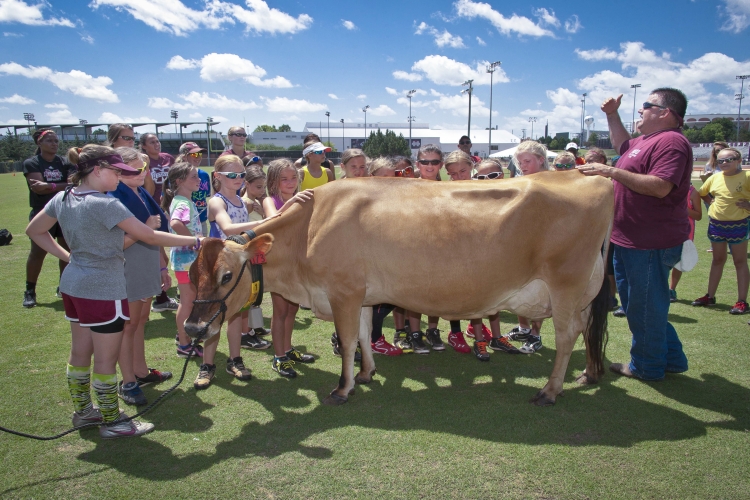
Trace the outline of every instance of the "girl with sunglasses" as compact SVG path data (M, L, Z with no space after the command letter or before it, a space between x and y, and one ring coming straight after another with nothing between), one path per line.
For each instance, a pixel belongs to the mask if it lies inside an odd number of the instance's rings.
M203 156L207 150L194 142L188 142L181 145L179 149L179 154L176 160L177 163L182 162L190 164L196 168L200 179L200 186L198 190L192 193L191 199L195 205L198 211L201 224L202 234L206 235L209 233L207 220L208 218L208 199L211 193L211 180L209 174L200 168Z
M230 154L220 156L214 165L212 185L215 193L208 203L210 236L224 240L228 237L256 227L264 221L250 221L247 209L238 192L243 187L246 171L241 159L237 156ZM229 348L229 357L226 363L226 372L240 380L248 380L252 378L240 355L241 345L242 321L241 312L231 317L227 322L227 337ZM205 342L203 362L194 384L195 389L207 389L215 375L216 368L214 361L220 333Z
M303 156L308 164L300 169L301 178L299 187L302 191L314 188L335 180L335 177L330 169L322 166L323 162L326 160L325 153L331 151L331 148L318 141L312 141L304 143Z
M289 301L275 292L271 292L273 309L271 325L271 332L275 354L272 361L272 369L284 377L291 378L297 377L297 373L293 366L296 362L307 363L314 363L314 356L303 353L293 347L292 342L293 328L299 305ZM312 198L314 192L310 190L299 192L299 172L289 159L282 158L270 162L267 175L267 182L268 196L263 201L263 208L266 216L271 217L280 215L296 202L303 202Z
M749 210L750 194L750 171L743 170L741 164L742 156L739 150L730 147L722 150L718 153L716 162L718 169L698 190L701 197L707 202L714 198L708 210L709 220L708 235L713 251L707 294L693 301L692 306L707 306L716 304L715 296L727 258L727 246L731 245L731 253L737 276L738 300L729 314L745 314L748 310L747 298L750 275L747 258Z
M167 258L163 249L140 241L136 241L126 246L124 251L125 261L125 277L130 318L124 325L122 340L118 362L122 376L122 380L118 390L119 397L128 404L145 405L147 401L141 387L154 383L159 383L171 378L172 374L148 367L145 354L145 325L149 316L152 298L171 287L171 278L167 269ZM107 194L116 198L141 222L154 230L168 233L168 219L160 207L143 187L144 181L150 175L145 155L130 147L120 147L114 150L122 157L124 162L139 172L135 175L123 176L116 189Z
M248 135L243 127L239 126L234 126L229 128L227 135L230 142L230 147L218 156L220 157L233 155L243 159L249 156L252 158L259 158L255 161L260 161L260 159L253 151L246 151L245 147Z
M153 424L130 420L120 413L117 392L116 364L121 346L123 328L130 315L128 307L123 245L136 240L159 246L200 246L199 238L180 236L156 231L141 222L118 200L104 193L116 190L124 172L137 175L136 169L126 163L111 147L90 144L81 149L72 148L68 153L68 159L78 167L71 179L73 187L57 194L29 224L25 233L40 246L57 257L68 262L60 283L66 317L71 325L71 350L67 368L67 381L75 413L71 416L74 426L101 422L100 436L104 438L133 437L153 430ZM55 242L48 231L59 220L70 248L69 252ZM93 406L91 395L92 386L98 406Z
M556 171L568 171L574 169L576 166L577 157L571 153L566 151L558 154L554 161L554 167Z
M474 175L471 177L476 180L497 180L504 179L504 173L501 165L498 161L491 159L485 159L478 163Z
M414 168L414 166L411 159L403 156L398 156L393 159L394 169L394 177L412 178L416 178L418 175L418 170Z

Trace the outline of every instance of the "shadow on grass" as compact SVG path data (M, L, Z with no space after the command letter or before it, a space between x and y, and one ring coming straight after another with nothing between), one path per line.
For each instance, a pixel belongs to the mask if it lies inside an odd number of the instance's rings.
M0 496L4 497L13 493L29 488L44 485L57 483L62 484L70 480L82 479L87 477L96 475L107 470L108 469L103 467L97 469L77 474L62 476L51 479L42 480L27 484L21 486L0 491Z
M458 437L514 444L629 447L644 441L678 441L705 435L710 427L743 431L750 427L750 416L737 401L750 401L750 391L715 374L704 374L698 379L678 374L648 386L679 403L728 415L732 420L708 424L676 409L632 396L626 387L644 383L607 374L597 386L571 386L553 408L538 408L526 402L545 383L553 364L555 351L547 348L532 356L494 354L490 363L479 363L472 357L450 352L376 359L380 371L371 385L357 388L349 403L341 407L327 407L321 402L336 381L332 374L313 365L294 365L301 374L295 379L252 380L244 385L221 375L210 390L220 387L262 405L274 418L268 422L248 421L237 414L238 436L218 444L213 451L176 456L170 448L147 438L103 443L94 432L81 435L95 444L95 450L79 455L81 460L111 467L130 475L161 481L183 478L227 460L253 456L272 458L295 451L313 459L331 459L336 450L314 444L327 431L354 426L378 431L429 432L437 439ZM210 419L201 415L208 407L189 385L149 416L159 430L178 429L199 435L213 427ZM572 354L570 367L585 366L585 353L579 349ZM159 467L145 466L141 457L149 457L148 463L164 464ZM483 425L472 424L480 417ZM522 423L511 429L510 422Z

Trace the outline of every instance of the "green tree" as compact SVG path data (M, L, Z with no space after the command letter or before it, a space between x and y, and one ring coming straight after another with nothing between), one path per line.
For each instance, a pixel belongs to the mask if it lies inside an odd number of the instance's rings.
M548 149L551 150L562 150L566 144L565 139L559 138L553 138L548 145Z
M287 124L282 124L282 125L278 127L278 132L291 132L291 127Z
M269 144L256 144L248 143L245 147L246 151L254 151L252 152L261 151L282 151L286 149L281 146L277 146L273 144L267 143Z
M726 133L726 131L722 123L717 120L707 125L701 130L704 141L705 142L725 141L729 137Z
M394 131L386 130L385 134L378 128L377 132L372 132L366 141L363 148L366 155L372 158L383 156L395 156L400 155L409 157L411 154L407 138L406 140L401 133L397 137Z
M7 161L18 161L26 159L33 155L36 149L36 145L31 141L21 140L21 138L16 136L9 131L0 140L0 160Z
M276 126L263 124L264 125L259 125L255 128L254 132L277 132L279 131Z
M98 128L91 133L94 135L107 135L107 133L104 129L100 128Z
M595 146L600 138L596 132L591 132L588 137L588 144L591 145Z
M689 142L695 144L705 142L704 140L702 131L696 128L691 128L687 127L682 131Z

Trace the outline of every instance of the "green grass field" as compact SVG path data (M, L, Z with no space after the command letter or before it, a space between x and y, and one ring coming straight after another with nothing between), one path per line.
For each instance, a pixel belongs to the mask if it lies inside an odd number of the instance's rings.
M248 382L232 381L222 368L228 351L223 338L219 348L217 378L208 390L198 393L191 387L198 365L192 360L184 384L143 419L155 423L156 431L142 438L104 441L92 429L48 443L0 434L0 496L4 498L408 498L745 498L749 497L750 392L748 318L727 314L736 297L736 277L730 263L717 294L719 305L710 309L691 308L689 301L705 293L710 258L704 220L698 224L696 241L701 260L695 270L685 274L670 316L684 342L691 370L655 384L606 375L597 386L580 387L573 381L586 365L580 340L571 358L565 389L556 406L538 409L527 401L548 380L555 354L551 321L543 329L545 348L533 356L493 354L489 364L452 351L394 358L377 357L378 375L343 407L330 408L320 403L338 381L341 360L333 356L328 340L334 327L301 310L297 317L294 343L319 357L314 365L298 366L301 375L293 380L283 379L270 369L270 352L243 352L255 378ZM0 247L2 322L0 421L1 426L47 436L70 428L71 405L65 381L65 366L69 350L69 327L63 317L61 300L55 298L58 264L48 257L38 287L39 306L28 311L21 307L28 242L23 232L27 221L27 190L22 175L0 175L0 227L8 227L15 236L12 246ZM173 313L152 314L146 329L148 364L178 374L184 362L175 356ZM625 319L611 318L606 362L627 361L630 339ZM151 400L169 386L143 389ZM515 320L503 313L504 332ZM391 318L386 321L386 335L393 334ZM270 317L269 296L264 303L265 316Z

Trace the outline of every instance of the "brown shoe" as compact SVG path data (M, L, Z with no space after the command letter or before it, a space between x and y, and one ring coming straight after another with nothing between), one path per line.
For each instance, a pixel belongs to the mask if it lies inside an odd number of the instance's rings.
M242 357L239 356L234 358L227 358L226 372L240 380L249 380L252 378L251 373L244 365Z
M616 374L631 378L635 378L635 377L629 368L628 364L618 363L612 363L609 368L610 371Z
M194 389L200 390L208 388L211 382L215 375L216 366L212 364L201 364L198 375L194 382Z

